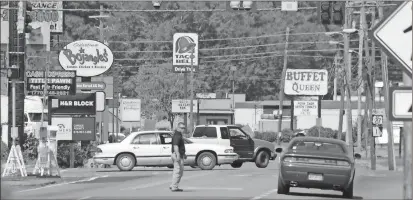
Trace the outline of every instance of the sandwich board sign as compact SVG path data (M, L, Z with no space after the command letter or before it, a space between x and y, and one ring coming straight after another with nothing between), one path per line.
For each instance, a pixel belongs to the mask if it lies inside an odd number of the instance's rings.
M405 72L410 76L412 75L412 9L412 1L406 1L399 6L388 18L384 20L380 23L373 29L371 33L374 39L382 48L389 55L402 65Z
M389 117L391 121L411 121L412 119L412 88L410 87L391 87L390 90L390 104L389 108L390 113Z

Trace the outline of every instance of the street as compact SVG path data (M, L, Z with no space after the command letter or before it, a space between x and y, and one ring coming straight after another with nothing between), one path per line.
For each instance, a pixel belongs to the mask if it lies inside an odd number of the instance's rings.
M168 188L171 182L171 176L172 170L167 168L150 168L136 167L132 172L119 172L117 168L99 169L92 169L96 176L83 181L68 182L36 188L14 191L13 199L127 199L244 199L248 200L271 199L342 199L341 192L310 189L291 189L291 193L287 195L281 195L277 194L278 167L278 161L272 161L266 169L259 169L252 163L248 163L239 169L234 169L229 166L225 166L217 167L210 171L204 171L187 167L180 185L184 192L171 192ZM354 199L402 199L402 172L378 171L373 171L360 167L356 170Z

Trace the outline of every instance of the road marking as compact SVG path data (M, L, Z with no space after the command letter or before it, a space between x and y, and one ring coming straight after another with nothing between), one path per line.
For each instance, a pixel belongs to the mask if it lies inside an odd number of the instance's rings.
M60 183L61 184L53 184L42 187L30 189L18 191L19 193L21 192L25 192L38 190L52 187L67 185L72 184L84 182L87 182L92 181L98 178L102 178L110 176L108 175L104 175L102 176L92 177L90 178L76 181Z
M159 186L165 184L171 183L171 180L167 180L165 181L161 181L148 184L143 184L138 186L126 188L119 189L122 190L133 190L144 189L146 188ZM200 174L192 176L182 177L182 179L187 180L187 179L191 179L199 177L206 176L212 173L213 172L209 173Z
M243 188L219 188L203 187L181 187L184 188L186 191L186 189L197 190L232 190L236 191L243 190Z
M239 175L233 175L236 176L240 177L253 176L251 174L243 174Z
M254 197L251 199L249 200L257 200L262 199L268 196L273 193L277 192L277 189L272 189L274 190L271 190L258 196Z
M83 200L92 198L92 196L88 196L84 197L77 200Z

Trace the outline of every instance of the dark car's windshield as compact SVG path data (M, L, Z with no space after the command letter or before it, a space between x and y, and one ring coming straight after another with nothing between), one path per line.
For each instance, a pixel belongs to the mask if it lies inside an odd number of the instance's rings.
M344 154L345 152L344 148L339 144L323 142L307 141L297 141L290 146L290 149L297 151L312 151L312 152L316 151L320 151L328 153L333 153Z

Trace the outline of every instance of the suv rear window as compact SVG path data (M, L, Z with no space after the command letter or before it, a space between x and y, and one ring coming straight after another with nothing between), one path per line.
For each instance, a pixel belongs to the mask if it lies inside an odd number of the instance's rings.
M216 129L215 127L196 127L195 129L192 137L202 137L213 138L217 138L217 134Z
M221 127L220 130L221 134L221 138L224 139L229 139L230 137L229 138L229 133L228 128L224 127Z
M302 151L321 151L331 153L338 153L342 154L345 153L344 149L341 145L332 143L325 143L309 141L298 141L293 144L292 144L290 148L293 150Z

